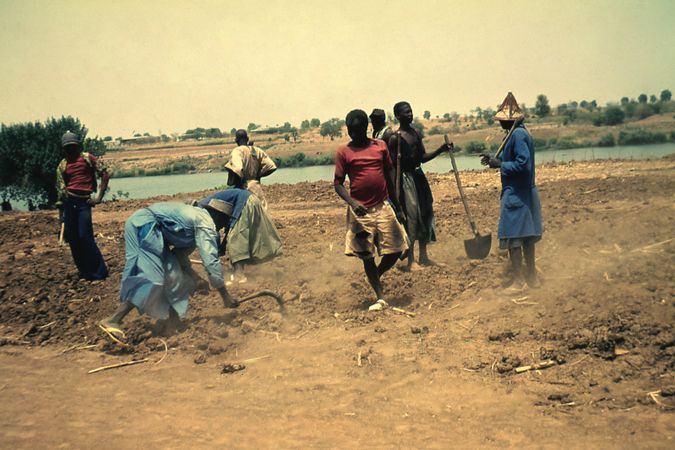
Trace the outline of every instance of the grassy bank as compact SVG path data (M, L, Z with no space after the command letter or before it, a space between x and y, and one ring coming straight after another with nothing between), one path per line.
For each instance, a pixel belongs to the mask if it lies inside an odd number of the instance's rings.
M669 142L675 142L675 131L671 131L669 134L659 131L652 131L642 128L628 129L606 133L595 139L589 139L588 137L574 136L569 136L545 138L537 137L536 133L533 133L533 138L536 150L562 150L589 147L609 147L631 145L640 145L664 143ZM493 142L488 145L485 141L471 140L460 146L455 146L461 151L470 154L479 154L489 152L494 152L499 148L499 143Z

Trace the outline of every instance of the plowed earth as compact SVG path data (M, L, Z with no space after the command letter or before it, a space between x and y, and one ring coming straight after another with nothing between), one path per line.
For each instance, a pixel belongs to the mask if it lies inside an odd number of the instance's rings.
M248 269L249 283L231 289L239 297L262 288L279 291L288 303L283 316L273 301L257 298L234 311L221 309L216 292L193 297L185 325L176 330L132 312L124 325L130 347L123 348L107 339L94 324L115 309L124 257L123 224L133 211L159 199L107 203L94 208L94 229L112 274L105 282L78 281L68 248L57 243L58 220L55 212L7 213L0 215L0 442L2 448L87 448L102 446L158 448L225 447L382 447L673 448L675 394L674 270L675 158L654 161L593 162L540 167L537 174L546 231L537 249L543 287L508 296L498 286L504 262L493 239L492 255L480 262L468 261L461 242L470 236L452 174L430 176L439 241L430 247L430 255L439 265L408 274L395 268L383 277L389 303L410 313L366 311L374 299L358 260L343 256L345 208L328 182L266 186L266 195L286 248L283 258ZM484 233L498 227L499 174L488 171L461 173L477 224ZM88 375L94 367L143 358L149 362ZM518 373L515 368L548 361L551 367ZM224 364L232 370L238 363L245 369L221 374ZM180 201L200 195L188 194L164 199Z

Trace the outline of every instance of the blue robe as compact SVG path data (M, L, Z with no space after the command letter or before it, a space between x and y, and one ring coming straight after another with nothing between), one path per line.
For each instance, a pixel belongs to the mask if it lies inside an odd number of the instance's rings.
M535 160L534 147L532 138L522 125L516 128L506 144L502 153L501 174L502 188L500 206L500 217L498 235L499 239L513 239L531 237L540 238L542 234L542 228L541 208L539 194L535 185Z
M190 266L189 256L195 248L198 250L211 284L215 288L224 287L224 276L218 256L218 236L215 225L208 212L201 208L178 203L155 203L134 213L125 223L125 266L121 282L120 301L132 303L139 311L157 319L167 319L171 307L183 318L187 310L189 297L196 287L195 282L182 268Z

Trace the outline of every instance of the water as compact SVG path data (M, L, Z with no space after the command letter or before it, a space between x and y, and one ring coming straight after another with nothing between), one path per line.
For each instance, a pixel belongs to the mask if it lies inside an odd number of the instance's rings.
M184 192L192 192L212 189L227 182L227 172L206 173L141 177L117 178L111 179L109 192L106 196L107 200L118 191L129 192L129 198L138 199ZM546 150L536 152L536 163L576 161L582 161L598 159L656 159L675 153L675 143L649 145L614 147L591 147L563 150ZM291 184L306 181L333 180L334 165L297 168L282 168L263 180L263 184L287 183ZM426 173L448 173L451 169L451 159L443 155L424 165L423 168ZM459 170L484 170L478 156L459 155L455 157ZM13 201L13 208L23 210L27 209L25 203Z
M129 198L143 198L212 189L227 182L227 172L206 173L144 177L116 178L110 180L110 192L114 193L120 190L129 193ZM591 147L563 150L545 150L536 152L536 164L548 162L584 161L598 159L656 159L675 153L675 143L649 145L614 147ZM298 168L282 168L263 180L263 184L287 183L291 184L306 181L333 180L334 166L313 166ZM448 173L451 169L451 159L444 155L422 165L426 173ZM459 170L484 170L478 156L459 155L455 158Z

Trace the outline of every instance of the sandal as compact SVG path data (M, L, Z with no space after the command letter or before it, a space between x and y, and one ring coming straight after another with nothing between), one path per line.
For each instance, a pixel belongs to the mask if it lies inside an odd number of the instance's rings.
M125 339L125 333L121 329L103 324L99 322L98 327L105 333L115 342L125 347L128 347L128 344L122 341L121 339ZM120 336L119 338L116 336Z
M372 304L368 309L370 311L380 311L388 307L388 305L385 300L381 299L378 299L376 303Z

